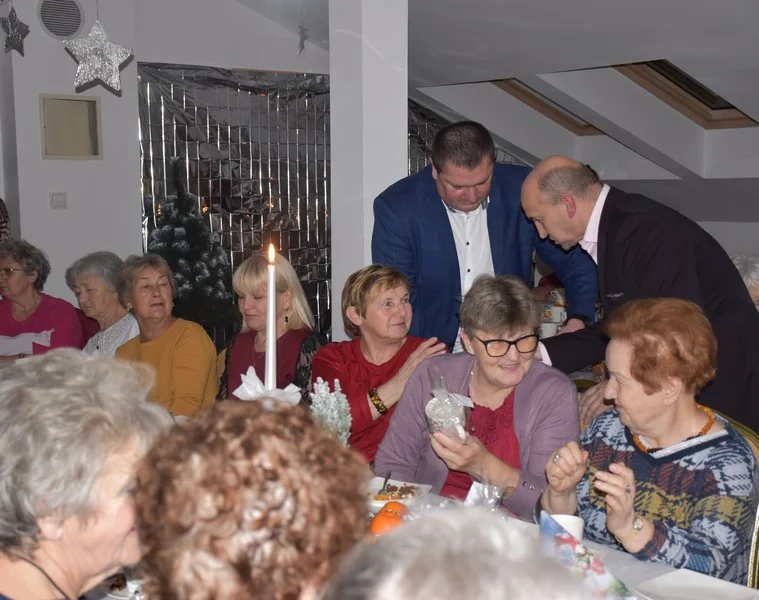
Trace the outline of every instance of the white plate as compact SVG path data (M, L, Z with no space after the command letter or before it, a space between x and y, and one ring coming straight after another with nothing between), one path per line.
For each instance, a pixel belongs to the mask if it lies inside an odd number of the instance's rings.
M759 600L759 591L731 583L692 571L683 569L660 576L645 582L635 587L632 591L637 595L647 600L715 600L719 599L742 600Z
M370 511L374 513L380 510L389 500L375 500L374 496L382 489L384 481L384 477L374 477L370 482L367 491L367 500ZM405 485L414 485L417 489L417 494L412 498L397 501L409 506L412 502L428 493L431 489L431 485L426 485L390 479L386 482L390 485L402 486Z

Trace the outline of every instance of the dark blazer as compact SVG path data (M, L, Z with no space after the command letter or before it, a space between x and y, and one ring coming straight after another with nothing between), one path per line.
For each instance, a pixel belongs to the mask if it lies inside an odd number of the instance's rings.
M459 328L458 316L461 299L460 273L455 243L446 208L440 198L429 165L419 173L403 179L388 188L374 202L374 227L372 241L372 258L374 263L392 265L409 278L413 316L410 335L426 338L436 336L450 346L454 344ZM592 260L579 248L566 252L548 240L541 240L521 209L521 185L530 168L496 163L487 210L487 220L494 271L498 275L517 275L527 282L531 282L533 249L554 269L566 288L569 313L593 318L598 295L596 270Z
M676 297L693 301L701 307L712 324L718 343L718 372L715 380L704 389L698 400L759 431L759 315L737 270L720 244L694 222L677 212L641 195L631 195L611 187L601 216L598 243L598 265L599 287L605 316L628 300L655 297ZM607 341L600 323L580 331L548 339L544 343L552 364L563 372L570 372L603 360Z

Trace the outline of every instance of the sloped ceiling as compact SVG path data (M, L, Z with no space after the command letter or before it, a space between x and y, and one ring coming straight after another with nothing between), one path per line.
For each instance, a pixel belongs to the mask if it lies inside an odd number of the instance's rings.
M444 107L447 113L482 121L523 158L536 160L550 153L564 152L594 165L603 177L631 190L642 192L674 206L698 220L759 221L759 128L707 132L608 67L614 65L666 58L759 122L759 2L744 0L721 2L698 0L573 0L535 0L528 2L493 0L409 0L409 61L410 95L432 106ZM546 118L520 106L503 91L499 97L477 83L516 77L604 132L606 139L578 138L544 122ZM309 28L309 41L328 49L328 0L237 0L294 32L302 22Z

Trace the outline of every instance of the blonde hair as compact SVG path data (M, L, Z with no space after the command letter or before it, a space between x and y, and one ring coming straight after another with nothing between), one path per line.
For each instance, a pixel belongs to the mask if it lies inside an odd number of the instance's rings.
M278 253L275 256L276 278L276 285L277 295L290 291L292 296L292 312L287 315L286 329L314 329L315 323L313 313L309 305L297 274L287 259ZM268 261L265 250L252 255L242 262L236 270L233 276L233 288L238 295L253 294L267 288L267 271ZM246 332L248 328L243 318L242 332Z
M378 264L372 264L357 271L349 276L342 291L341 304L344 327L346 332L353 337L361 337L360 328L347 317L347 309L353 306L362 318L366 316L367 306L373 297L382 291L396 288L402 285L409 289L408 279L401 272L392 267Z

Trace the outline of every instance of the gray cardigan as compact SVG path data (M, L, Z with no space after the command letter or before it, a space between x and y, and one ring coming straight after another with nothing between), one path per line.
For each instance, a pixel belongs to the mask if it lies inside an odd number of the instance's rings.
M546 483L545 466L554 451L579 436L579 420L577 396L575 386L565 374L536 360L516 389L514 404L514 428L520 447L520 483L511 495L504 499L503 505L521 518L531 521L534 507ZM375 460L375 472L382 475L391 472L393 479L431 485L433 493L439 493L448 475L448 467L432 450L424 409L431 396L428 371L432 368L443 374L449 391L467 396L474 359L466 352L430 358L419 365L410 378L398 403L387 432L379 447Z

